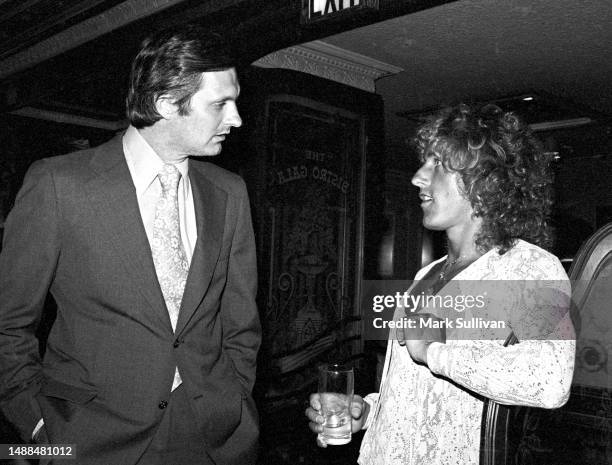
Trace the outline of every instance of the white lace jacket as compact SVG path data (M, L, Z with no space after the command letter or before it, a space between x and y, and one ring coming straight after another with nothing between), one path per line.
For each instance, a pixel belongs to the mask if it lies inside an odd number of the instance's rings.
M409 355L406 348L399 345L392 332L388 345L380 392L366 396L370 409L358 462L363 465L419 465L448 464L477 465L479 461L480 429L483 403L475 394L488 397L504 404L554 408L562 405L568 400L574 366L575 338L568 310L571 287L565 271L557 258L540 248L524 241L519 242L503 255L492 249L456 276L453 280L539 281L554 284L563 296L563 316L551 333L550 326L543 338L536 340L538 331L543 331L541 322L549 318L544 314L552 308L559 310L559 302L542 305L520 305L512 297L497 302L507 319L508 333L513 330L520 343L507 347L503 346L504 339L448 340L446 344L432 343L427 350L428 366L416 364ZM416 280L421 279L437 261L417 272Z

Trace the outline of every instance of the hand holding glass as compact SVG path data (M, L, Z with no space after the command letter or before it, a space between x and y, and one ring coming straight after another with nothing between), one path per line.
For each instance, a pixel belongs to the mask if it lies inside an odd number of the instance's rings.
M336 364L328 364L319 367L319 378L318 391L320 396L321 408L320 414L324 417L323 432L319 435L321 440L327 444L332 445L340 445L349 443L351 439L351 417L350 408L353 396L354 382L354 376L353 369L347 366Z

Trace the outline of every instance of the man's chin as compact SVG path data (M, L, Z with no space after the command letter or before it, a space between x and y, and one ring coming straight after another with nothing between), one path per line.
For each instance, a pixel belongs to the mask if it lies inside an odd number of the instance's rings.
M203 150L197 154L192 155L194 156L199 157L216 156L218 155L222 152L222 148L221 144L218 144L215 146L208 147Z

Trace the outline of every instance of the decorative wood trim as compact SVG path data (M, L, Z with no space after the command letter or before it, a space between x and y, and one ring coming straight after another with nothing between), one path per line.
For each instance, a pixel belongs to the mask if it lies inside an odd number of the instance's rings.
M315 41L309 43L284 49L265 56L254 62L253 65L265 68L283 68L307 73L374 93L376 80L382 77L399 73L404 69L363 55L340 48L322 41Z

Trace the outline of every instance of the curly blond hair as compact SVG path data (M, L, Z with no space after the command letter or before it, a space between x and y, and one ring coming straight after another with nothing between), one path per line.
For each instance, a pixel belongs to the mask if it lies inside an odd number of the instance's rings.
M512 247L517 239L522 239L548 249L552 244L552 231L548 223L553 201L551 159L527 126L513 112L505 112L496 105L489 104L477 109L463 104L445 110L420 127L415 140L420 159L424 161L429 152L439 155L446 170L458 172L462 183L461 189L473 208L475 216L483 218L482 226L476 238L476 244L483 251L499 246L501 254Z

